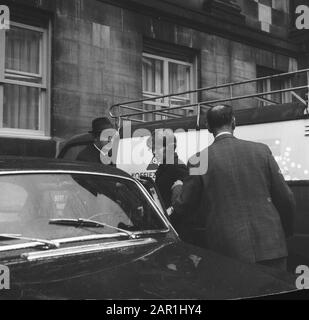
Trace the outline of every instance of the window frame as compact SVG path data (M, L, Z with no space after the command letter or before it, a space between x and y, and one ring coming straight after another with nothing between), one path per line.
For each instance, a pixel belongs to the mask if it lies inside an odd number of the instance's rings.
M274 75L282 73L283 71L278 70L266 67L262 65L256 65L256 69L257 77L261 77ZM292 102L292 98L290 96L289 98L290 92L281 92L280 95L280 101L273 100L273 95L268 95L264 97L268 99L272 100L279 104L283 104L290 103ZM263 80L260 80L263 87L263 91L260 91L260 85L257 84L257 92L264 92L268 91L271 92L272 90L272 80L274 79L267 79ZM291 86L291 79L289 76L279 77L280 85L281 89L287 88L287 87ZM259 101L259 106L263 106L262 107L266 106L271 105L271 102L261 101Z
M144 52L143 51L142 55L143 59L144 57L158 60L163 62L163 74L162 93L157 93L144 91L142 86L142 93L143 98L150 98L163 95L167 95L173 93L169 91L169 63L173 63L190 67L190 78L189 83L190 87L189 90L193 90L193 89L197 83L196 60L195 58L192 62L181 60L177 60L166 56L162 56L150 53ZM144 104L154 105L168 108L170 105L170 100L167 96L160 104L159 102L145 101ZM180 100L190 100L190 104L196 102L195 96L191 95L186 99L178 96L176 100L182 101ZM154 114L155 120L165 120L169 118L164 116ZM143 120L147 122L147 115L143 115ZM188 110L192 110L192 108L185 108Z
M49 23L47 28L38 27L13 21L10 22L11 26L33 31L39 32L43 35L40 41L40 51L39 74L33 74L25 72L12 70L15 75L32 75L35 77L42 79L41 83L37 83L17 80L7 79L6 76L5 62L6 42L6 32L10 30L4 32L0 32L0 44L1 42L0 51L0 136L17 137L37 139L50 139L50 70L49 66L51 65L51 24ZM14 128L3 128L4 89L4 84L11 84L36 88L40 89L39 96L38 125L38 130Z

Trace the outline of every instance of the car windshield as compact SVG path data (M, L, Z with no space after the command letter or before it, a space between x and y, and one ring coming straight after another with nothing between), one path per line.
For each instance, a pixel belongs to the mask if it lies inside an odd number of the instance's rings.
M0 234L19 234L23 236L50 240L55 239L69 238L97 234L106 234L119 233L118 228L131 232L160 231L167 228L164 222L136 183L132 181L118 177L90 174L75 174L48 173L44 174L24 174L0 175ZM91 224L80 228L74 226L49 223L54 219L86 219L96 221L112 227L94 228ZM10 243L15 239L8 239L0 242L0 246Z

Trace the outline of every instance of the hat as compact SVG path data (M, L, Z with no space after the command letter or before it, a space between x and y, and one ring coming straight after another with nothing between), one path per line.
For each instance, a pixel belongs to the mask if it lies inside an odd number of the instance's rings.
M98 134L102 132L103 130L111 128L115 128L114 127L111 122L107 117L103 117L101 118L97 118L92 121L92 130L88 132L94 134Z

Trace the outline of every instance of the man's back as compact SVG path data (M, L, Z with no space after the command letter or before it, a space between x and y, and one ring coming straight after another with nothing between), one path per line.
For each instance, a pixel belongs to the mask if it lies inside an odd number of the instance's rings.
M237 139L235 137L226 135L216 139L214 144L209 147L208 152L208 168L207 172L203 177L204 184L207 184L207 195L212 201L213 206L220 212L226 210L231 212L240 211L244 209L249 210L254 206L258 206L262 204L269 203L270 196L270 176L268 166L268 149L265 145Z
M97 163L102 163L100 159L100 151L95 148L93 144L89 144L86 148L79 153L76 159L78 161L90 162Z
M200 218L204 220L200 222L206 227L205 237L207 245L211 249L226 255L238 258L245 261L252 262L279 258L287 256L285 237L279 213L286 214L284 207L288 209L288 215L292 210L292 194L285 183L277 165L269 149L266 145L251 142L237 139L231 135L226 134L216 138L214 144L202 152L208 153L208 169L205 175L197 177L190 177L191 181L184 192L183 198L198 197L190 201L199 203L201 213ZM188 189L192 189L187 195Z

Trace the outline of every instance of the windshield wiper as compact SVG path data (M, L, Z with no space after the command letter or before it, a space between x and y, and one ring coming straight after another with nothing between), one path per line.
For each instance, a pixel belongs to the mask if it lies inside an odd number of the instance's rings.
M130 239L134 239L138 238L138 236L132 232L129 231L124 229L109 225L105 223L99 222L98 221L81 218L77 218L79 219L50 219L48 224L66 226L70 226L78 228L102 228L107 227L124 233L129 236Z
M23 240L28 241L42 243L38 246L43 246L44 249L55 249L60 247L60 245L58 242L41 239L26 237L23 236L18 234L0 234L0 241L3 240L11 240L9 239L18 240Z

